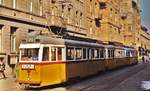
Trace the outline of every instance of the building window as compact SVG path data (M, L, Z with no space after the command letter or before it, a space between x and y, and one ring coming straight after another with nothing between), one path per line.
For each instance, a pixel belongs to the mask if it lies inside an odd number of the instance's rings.
M29 28L28 33L31 33L35 31L35 30L30 29Z
M15 27L11 27L10 36L11 40L10 38L11 42L11 52L15 52L16 50L16 44L15 46L16 42L16 32L17 28Z
M2 50L2 30L3 26L1 24L0 26L0 53Z
M0 0L0 5L4 4L3 3L3 0Z
M33 2L31 0L30 5L30 12L33 12Z
M107 6L106 3L102 2L99 3L99 8L102 9L106 9Z
M17 4L17 0L13 0L13 8L15 9Z
M43 9L42 0L39 0L40 7L39 5L40 9L40 16L44 15L43 14Z

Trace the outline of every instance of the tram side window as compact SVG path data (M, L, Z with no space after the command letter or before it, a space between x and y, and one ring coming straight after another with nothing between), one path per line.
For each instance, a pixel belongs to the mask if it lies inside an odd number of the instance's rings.
M114 50L111 50L111 57L114 58Z
M114 50L110 50L109 48L108 53L108 58L114 58Z
M43 58L42 56L43 60L44 61L49 61L49 47L44 47L43 50Z
M57 48L58 60L61 61L62 59L62 52L63 48Z
M108 50L108 58L111 58L111 50Z
M91 57L93 60L94 56L94 49L91 49Z
M76 59L82 59L82 48L76 48Z
M94 52L94 58L99 58L99 49L95 49Z
M67 56L67 60L74 60L74 48L67 48L67 52L66 50Z
M87 59L91 59L90 54L91 51L90 50L92 49L88 48L87 51Z
M86 48L83 48L83 59L84 59L88 58L86 56L87 52L86 54L87 51Z
M130 57L130 51L127 51L126 53L126 57Z
M100 58L104 58L104 50L100 49Z
M51 49L51 61L56 61L56 49L57 48L53 47Z

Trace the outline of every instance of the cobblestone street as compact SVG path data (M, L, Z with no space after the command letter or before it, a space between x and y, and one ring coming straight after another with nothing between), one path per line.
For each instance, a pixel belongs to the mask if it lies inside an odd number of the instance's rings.
M150 63L143 63L145 64L140 64L128 67L127 67L113 71L107 72L101 75L95 76L85 80L78 82L77 83L68 85L65 87L62 86L53 88L51 87L42 88L41 91L143 91L141 88L141 81L149 81L150 79L150 71L149 73L150 67ZM21 90L18 84L16 82L15 84L15 79L10 76L9 77L5 79L1 79L0 82L0 91L24 91L26 90ZM34 90L35 91L40 91L39 89L34 89ZM33 91L33 88L32 90L28 90L30 91Z

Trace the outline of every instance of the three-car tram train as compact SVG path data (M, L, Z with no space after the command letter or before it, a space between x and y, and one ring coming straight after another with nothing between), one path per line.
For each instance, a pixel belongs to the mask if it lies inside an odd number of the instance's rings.
M96 74L102 71L108 70L110 69L114 69L121 66L135 64L137 63L137 53L135 49L133 48L126 47L122 46L108 45L96 43L89 43L91 42L73 40L57 38L42 38L40 39L34 39L38 41L39 42L29 42L21 43L20 47L19 48L20 50L17 74L17 82L20 84L27 84L31 86L44 86L58 84L68 81L68 80L80 77L81 78Z

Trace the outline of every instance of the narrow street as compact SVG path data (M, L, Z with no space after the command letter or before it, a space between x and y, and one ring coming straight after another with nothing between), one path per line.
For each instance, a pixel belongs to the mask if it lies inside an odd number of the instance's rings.
M107 72L103 74L96 76L90 78L76 83L74 84L68 85L65 87L62 86L53 88L51 87L42 88L41 91L144 91L141 88L141 81L149 81L150 79L150 71L149 73L150 67L150 63L145 63L141 64L140 62L140 64L132 66L127 67L113 71ZM8 77L8 78L0 80L0 91L26 91L20 89L19 85L14 82L15 79L11 77ZM28 90L31 91L40 91L39 89L35 89L33 90Z

